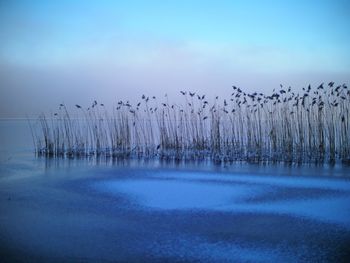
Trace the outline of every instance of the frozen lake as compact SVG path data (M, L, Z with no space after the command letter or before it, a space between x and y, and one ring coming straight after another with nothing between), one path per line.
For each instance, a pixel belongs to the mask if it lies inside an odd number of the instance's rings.
M0 262L349 262L350 254L350 168L340 166L300 166L236 164L217 166L210 163L165 163L153 161L133 161L113 162L109 160L60 160L35 158L31 150L30 133L25 122L0 121Z

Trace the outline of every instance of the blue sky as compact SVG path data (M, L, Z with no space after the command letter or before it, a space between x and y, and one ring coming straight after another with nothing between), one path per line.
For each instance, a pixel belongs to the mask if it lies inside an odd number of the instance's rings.
M112 104L116 97L132 98L141 92L160 94L168 93L175 95L181 89L189 89L204 93L229 94L231 83L249 90L270 91L280 83L297 87L327 81L348 82L350 77L350 1L323 0L315 1L125 1L34 1L10 1L0 0L0 117L17 116L49 109L62 101L73 103L78 100L83 104L97 98ZM38 95L47 97L46 101L37 100Z

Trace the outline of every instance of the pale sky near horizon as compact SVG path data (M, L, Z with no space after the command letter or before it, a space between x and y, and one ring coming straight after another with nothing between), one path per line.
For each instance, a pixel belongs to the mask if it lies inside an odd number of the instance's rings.
M309 84L316 85L322 82L350 83L350 0L312 0L260 1L256 0L220 1L153 1L103 1L63 0L59 1L39 0L0 0L0 118L34 116L39 113L55 110L60 102L72 105L76 103L86 106L95 99L110 105L121 99L137 101L143 93L160 96L167 93L172 100L179 100L179 90L191 90L204 94L225 96L231 94L231 84L250 91L270 92L281 84L299 89Z

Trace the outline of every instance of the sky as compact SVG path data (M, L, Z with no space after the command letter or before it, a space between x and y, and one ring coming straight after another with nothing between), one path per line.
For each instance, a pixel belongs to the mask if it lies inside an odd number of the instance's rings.
M61 102L69 105L80 104L86 107L95 99L111 106L121 99L136 101L144 94L160 96L166 94L174 101L180 99L179 90L189 90L210 96L218 95L223 97L230 94L232 84L248 91L270 92L281 84L299 89L310 84L315 85L331 81L341 84L350 82L350 0L291 0L279 1L265 0L198 1L184 0L173 1L137 0L119 1L59 0L0 0L0 118L35 117L38 113L54 111Z

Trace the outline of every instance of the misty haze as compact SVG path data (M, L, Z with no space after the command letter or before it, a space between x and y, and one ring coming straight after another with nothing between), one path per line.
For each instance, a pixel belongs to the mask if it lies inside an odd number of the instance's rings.
M346 0L302 1L172 1L142 0L120 1L85 1L13 0L0 3L0 262L349 262L350 258L350 55L350 5Z

